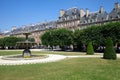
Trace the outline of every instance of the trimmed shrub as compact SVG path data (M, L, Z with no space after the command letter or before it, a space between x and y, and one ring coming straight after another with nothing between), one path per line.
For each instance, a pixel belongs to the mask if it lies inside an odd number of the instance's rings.
M115 59L113 60L117 59L117 58L113 44L113 42L111 38L109 38L111 37L107 38L106 42L106 46L103 56L104 59Z
M93 47L92 42L89 42L87 48L87 54L89 55L93 55L94 54L94 50Z

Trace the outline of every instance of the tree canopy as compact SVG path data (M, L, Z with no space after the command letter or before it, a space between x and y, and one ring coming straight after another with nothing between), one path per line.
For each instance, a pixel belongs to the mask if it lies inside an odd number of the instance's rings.
M91 26L85 29L81 30L76 30L74 33L74 39L73 39L75 44L82 44L87 45L89 41L90 43L92 41L94 47L102 45L105 46L105 42L107 37L111 37L115 46L116 43L120 43L120 22L111 22L113 23L109 23L102 25L97 26L95 25L96 26Z
M73 37L72 39L73 35L72 31L62 28L61 29L51 30L44 33L41 37L42 44L48 46L48 45L53 46L58 46L56 45L62 46L66 46L64 45L68 46L66 45L71 45L73 40L72 41Z
M12 48L16 46L16 43L21 41L25 41L25 38L23 37L18 37L10 36L8 37L0 38L0 46L3 48L7 46L8 48L12 47ZM28 40L34 42L34 38L28 38Z

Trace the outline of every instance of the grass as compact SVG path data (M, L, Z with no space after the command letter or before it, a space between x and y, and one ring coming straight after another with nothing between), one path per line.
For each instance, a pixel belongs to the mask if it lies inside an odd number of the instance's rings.
M23 52L21 51L12 51L0 50L0 56L7 55L20 54Z
M3 80L119 80L120 78L119 73L120 75L120 59L114 60L107 60L99 58L69 58L62 60L62 61L46 63L32 64L26 65L8 66L0 66L0 79ZM11 54L22 53L19 51L20 52L13 51L15 52L8 51L10 55ZM6 55L3 50L3 54L0 50L0 54L2 55ZM59 52L58 54L62 53L65 54L65 53L67 54L69 53L63 52ZM37 52L36 51L32 53L35 54L39 52ZM68 54L72 55L75 53L70 53ZM46 55L46 52L45 53Z
M0 79L5 80L119 80L120 78L119 73L120 75L120 59L114 60L107 60L96 58L76 58L72 59L67 59L57 62L46 63L38 64L25 65L17 66L0 66Z
M83 53L79 52L70 52L56 51L32 51L31 50L32 54L54 54L67 55L86 55L86 53L81 52ZM18 54L22 54L22 50L14 50L16 51L12 50L10 51L8 50L0 50L0 56L7 55Z

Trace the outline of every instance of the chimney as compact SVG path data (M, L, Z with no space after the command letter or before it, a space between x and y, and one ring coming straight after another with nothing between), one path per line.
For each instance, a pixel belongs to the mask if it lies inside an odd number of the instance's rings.
M88 17L89 13L89 11L87 7L86 9L86 17Z
M119 9L119 3L117 3L119 2L115 3L114 7L116 8L114 9Z
M104 11L103 7L101 5L99 12L99 13L103 13Z
M80 9L80 18L82 18L85 14L84 10L82 9Z
M60 16L61 18L64 14L65 12L62 8L60 11Z

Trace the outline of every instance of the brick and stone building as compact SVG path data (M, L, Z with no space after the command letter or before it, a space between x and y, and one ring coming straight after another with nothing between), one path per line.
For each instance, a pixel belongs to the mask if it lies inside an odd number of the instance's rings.
M105 24L111 22L113 22L120 21L120 8L119 3L115 3L113 10L109 13L106 12L103 8L104 7L100 7L99 11L93 13L89 13L87 17L87 14L85 15L84 16L81 20L79 24L80 29L94 25L98 25Z
M61 9L60 12L60 16L59 14L58 20L54 21L44 22L40 24L36 24L34 25L32 24L27 26L23 26L19 28L15 28L17 27L13 26L11 32L6 33L4 34L0 34L0 37L13 35L14 36L20 37L24 37L25 36L21 33L27 32L26 31L31 33L30 37L32 37L36 40L35 41L38 45L41 44L40 36L46 31L48 30L60 28L64 28L69 29L73 31L76 29L82 29L95 25L107 24L105 23L120 21L120 8L119 3L115 3L114 6L114 7L110 13L109 13L101 6L98 11L92 12L87 8L86 10L82 9L77 9L79 8L75 7L65 10Z
M60 15L58 20L57 21L57 27L60 28L64 28L62 27L69 29L74 30L78 28L79 26L78 25L80 21L80 20L85 14L84 10L82 9L79 10L77 7L73 7L75 8L71 8L65 11L66 10L61 9L60 11Z
M15 29L13 29L10 34L11 35L18 37L26 37L22 34L25 32L28 32L32 34L28 37L31 37L35 39L35 41L38 45L41 44L40 36L46 31L52 29L56 29L57 27L56 21L48 21L50 22L46 22L39 24L34 25L32 24L33 25L23 26L22 27Z

